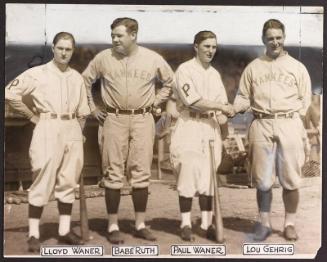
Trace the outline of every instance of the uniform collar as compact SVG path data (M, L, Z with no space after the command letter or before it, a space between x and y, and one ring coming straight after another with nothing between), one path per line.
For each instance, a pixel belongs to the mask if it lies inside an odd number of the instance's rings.
M211 71L212 68L211 63L208 68L204 68L197 60L195 56L193 59L192 58L194 65L195 63L195 66L199 68L205 72L207 72Z
M277 57L277 58L274 59L266 55L268 54L264 53L264 55L263 55L265 60L270 61L276 61L284 58L288 56L288 52L284 50L282 55Z
M47 65L51 71L57 74L64 75L68 76L72 74L73 70L68 66L66 70L67 71L62 72L56 65L54 62L54 60L51 60L51 61L47 63Z

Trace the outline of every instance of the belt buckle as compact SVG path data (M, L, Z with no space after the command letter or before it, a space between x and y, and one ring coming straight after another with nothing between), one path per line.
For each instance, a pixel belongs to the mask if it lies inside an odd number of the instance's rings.
M132 115L134 115L135 109L132 109L130 110Z
M144 116L146 112L146 108L141 109L143 110L143 116Z
M116 107L115 112L115 113L118 118L119 113L119 109L117 108Z
M68 114L64 114L60 115L61 120L70 120L70 115Z

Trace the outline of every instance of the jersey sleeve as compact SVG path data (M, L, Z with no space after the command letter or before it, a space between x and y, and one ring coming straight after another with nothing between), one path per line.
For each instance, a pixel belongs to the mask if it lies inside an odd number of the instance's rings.
M29 94L33 92L34 89L36 84L36 81L29 73L25 72L20 75L14 79L6 86L5 91L5 98L7 101L14 100L22 100L22 97Z
M302 102L302 107L299 111L300 115L305 116L308 109L311 103L311 80L309 74L307 70L303 64L300 64L300 70L298 82L298 86L299 98Z
M102 76L100 70L101 68L99 56L98 54L93 60L91 60L87 67L82 74L84 81L88 103L91 110L93 112L96 108L92 94L92 86L96 81L98 79Z
M172 93L172 89L173 89L175 85L175 81L174 74L171 68L165 60L160 56L159 55L156 63L157 71L157 79L162 83L162 87L161 88L157 94L155 100L155 104L159 105L160 104L168 100Z
M233 104L233 106L236 112L244 112L248 109L250 108L250 93L252 81L251 73L249 69L249 67L248 67L243 71L239 84L239 88Z
M22 102L22 98L23 96L31 94L35 88L36 84L36 80L27 72L24 72L9 83L5 88L5 100L9 105L9 106L21 115L22 115L27 118L30 119L34 116L34 113Z
M182 68L180 67L176 72L176 85L177 83L176 89L179 97L183 103L187 106L191 106L202 98L197 91L195 86L192 80L191 74L192 73L187 71L187 68L183 67Z
M80 98L79 103L77 109L77 116L78 118L85 117L90 114L90 109L88 105L87 98L86 90L84 82L82 80L81 87Z

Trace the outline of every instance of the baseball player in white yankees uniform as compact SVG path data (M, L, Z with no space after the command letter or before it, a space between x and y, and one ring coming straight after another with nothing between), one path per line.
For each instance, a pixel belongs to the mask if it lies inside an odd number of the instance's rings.
M191 221L191 213L192 199L198 191L199 195L199 202L202 219L199 234L210 239L215 239L215 231L212 225L212 206L213 186L211 182L211 169L209 145L209 140L213 139L215 143L215 151L216 169L219 165L221 160L222 142L219 124L226 124L227 117L221 113L230 113L232 108L228 103L226 92L219 73L210 64L216 52L217 46L216 35L210 31L201 31L195 35L194 42L194 49L196 54L194 58L181 64L176 71L176 93L173 93L177 99L177 109L180 114L175 127L172 133L170 149L171 161L174 170L178 177L177 186L181 216L181 238L186 241L190 241L193 239Z
M29 207L28 211L29 231L28 248L30 252L40 251L40 241L39 224L43 208L48 202L53 193L58 202L59 218L59 242L72 245L84 244L70 229L72 205L75 199L75 189L79 180L83 165L83 137L82 132L85 122L85 118L90 112L87 102L86 92L83 79L79 73L68 66L74 50L75 42L73 35L66 32L60 32L53 39L52 51L54 56L52 60L46 64L29 69L8 84L5 90L5 98L11 107L29 119L35 126L29 152L33 175L33 182L28 191L28 197ZM31 95L36 109L35 114L22 102L22 96Z
M135 236L141 238L152 241L156 238L145 226L145 214L148 197L148 190L152 159L155 130L154 119L150 112L152 107L156 107L161 103L167 100L174 84L174 75L169 65L160 55L146 48L137 45L138 22L130 18L117 18L111 25L111 34L113 47L100 52L89 64L83 73L88 95L88 100L93 116L103 125L102 134L102 160L104 175L105 196L108 218L107 238L111 243L119 244L124 242L119 230L118 219L118 211L120 200L120 190L123 185L123 179L126 166L128 179L132 187L132 197L135 214ZM101 79L101 95L106 108L106 112L99 111L94 103L91 91L92 84L99 78ZM159 92L155 95L155 84L158 79L163 84Z
M235 113L243 112L250 108L255 116L249 130L249 155L251 163L251 171L257 185L257 200L259 211L260 222L255 225L254 240L263 241L271 234L270 212L272 199L272 187L276 173L283 188L283 198L285 210L284 237L288 240L296 240L298 236L295 229L295 217L299 200L299 189L301 177L301 168L304 164L305 156L304 150L306 138L305 129L301 120L305 115L311 101L311 83L309 75L304 65L292 57L284 50L285 30L284 25L278 20L270 19L263 25L262 40L266 47L265 54L251 62L245 69L240 79L239 92L234 102Z

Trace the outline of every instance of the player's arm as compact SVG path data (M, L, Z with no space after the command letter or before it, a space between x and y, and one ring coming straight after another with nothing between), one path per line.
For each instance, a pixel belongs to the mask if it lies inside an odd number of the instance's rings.
M31 93L34 89L34 84L35 80L30 76L25 73L23 73L8 84L5 89L5 100L12 109L21 115L28 119L33 123L36 124L38 121L38 116L35 115L22 101L22 97L27 95Z
M299 111L299 113L302 119L304 119L307 111L311 103L311 80L308 72L304 65L301 64L300 71L300 76L298 80L298 88L299 98L302 102L302 107Z
M84 130L85 126L87 117L90 113L90 109L87 100L86 90L85 85L83 81L81 81L80 96L79 103L76 112L78 121L81 127L82 133Z
M239 113L243 113L250 108L250 90L252 83L251 77L251 73L248 67L247 67L242 74L240 79L239 88L233 104L234 112L234 114Z
M101 65L99 60L99 56L98 55L92 60L91 60L87 67L82 74L84 81L87 98L88 104L91 111L91 113L100 123L102 125L106 117L106 113L97 108L94 101L92 93L92 87L96 80L100 78L101 76Z
M156 63L157 71L157 79L161 82L162 86L156 95L155 100L153 104L154 107L158 107L161 103L166 102L172 94L172 90L175 86L176 85L173 71L166 61L160 56L159 56L157 60L157 65Z
M191 75L187 72L187 68L179 68L176 73L176 78L177 88L176 88L178 95L183 103L187 106L200 111L206 111L215 110L213 111L219 110L224 112L228 110L226 105L220 102L215 101L211 101L203 98L197 91L196 87L193 82Z

